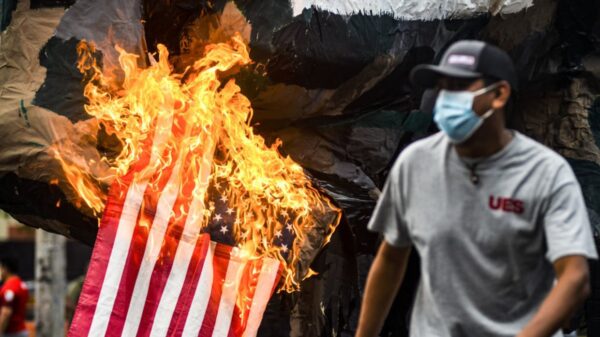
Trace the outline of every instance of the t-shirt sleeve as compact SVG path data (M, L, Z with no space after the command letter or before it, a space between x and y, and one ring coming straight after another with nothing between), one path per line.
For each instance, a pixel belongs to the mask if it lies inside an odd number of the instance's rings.
M388 244L397 247L407 247L412 245L407 225L404 219L404 204L400 190L401 170L400 162L396 162L388 177L388 179L379 198L373 214L368 225L369 230L381 233Z
M5 289L1 294L0 306L12 306L13 303L15 298L15 293L14 291L10 289Z
M549 261L554 262L562 257L570 255L580 255L590 258L597 259L597 255L587 211L580 187L570 167L565 162L560 168L551 186L547 201L547 205L544 217L544 227L547 243L547 252L546 256Z

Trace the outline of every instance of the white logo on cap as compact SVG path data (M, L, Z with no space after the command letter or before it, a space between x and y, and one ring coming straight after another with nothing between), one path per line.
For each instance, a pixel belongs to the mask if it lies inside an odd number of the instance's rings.
M475 64L475 57L471 55L454 54L449 56L447 63L450 64L458 64L472 66Z

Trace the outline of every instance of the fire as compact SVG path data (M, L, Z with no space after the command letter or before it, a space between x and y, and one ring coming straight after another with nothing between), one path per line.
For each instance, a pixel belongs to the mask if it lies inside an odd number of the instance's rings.
M140 174L154 177L148 188L157 194L161 193L159 184L166 179L156 172L172 175L186 187L179 189L179 197L186 202L176 204L171 217L197 216L196 225L204 229L216 215L214 205L209 197L210 191L217 190L229 207L228 212L235 215L236 220L232 227L232 233L238 245L249 259L268 257L277 258L282 264L282 289L288 291L297 290L302 279L315 273L302 264L302 250L313 230L324 237L322 244L327 243L340 219L340 211L315 189L299 165L278 151L282 141L267 145L262 137L255 134L250 124L253 111L250 103L233 79L223 80L238 69L251 63L247 46L238 34L227 43L212 44L206 47L204 56L198 59L182 73L175 73L170 63L167 48L158 44L158 59L145 68L138 67L138 56L117 48L120 54L119 62L124 73L123 83L117 88L102 72L96 61L94 47L84 42L79 45L80 70L92 78L84 92L89 101L85 108L109 133L114 135L121 141L122 151L115 158L103 158L116 172L117 179L124 175L146 155L149 164ZM61 162L70 182L91 209L102 209L104 201L99 197L95 186L87 181L85 173L78 171L74 165L62 160ZM284 231L292 232L295 238L292 245L275 244ZM201 212L191 215L191 200L202 200Z

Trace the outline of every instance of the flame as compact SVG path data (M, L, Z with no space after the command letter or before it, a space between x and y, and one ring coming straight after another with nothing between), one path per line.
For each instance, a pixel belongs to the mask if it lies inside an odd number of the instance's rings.
M78 194L80 198L85 204L91 208L92 214L96 215L100 214L104 206L105 199L104 194L99 186L90 178L89 174L81 169L84 165L82 165L75 160L68 160L71 159L80 159L75 155L69 156L70 151L66 151L66 147L62 146L60 149L56 148L51 149L55 157L63 169L67 181ZM81 209L80 201L76 201L76 206ZM49 183L53 184L54 179ZM59 202L55 207L59 207Z
M236 220L231 231L239 247L247 259L276 258L282 263L282 291L296 291L302 278L315 274L309 268L300 268L303 243L314 229L323 235L323 244L328 242L340 219L340 211L315 189L299 164L279 152L280 139L268 146L262 137L255 134L250 124L253 112L250 102L242 93L233 79L224 80L238 69L251 63L248 49L240 35L236 34L229 42L207 45L204 56L198 59L182 73L175 73L169 61L169 54L165 46L158 45L158 62L152 59L148 68L139 68L137 55L131 54L118 47L120 64L125 76L121 87L115 87L111 79L106 78L97 64L94 47L84 42L78 46L80 70L89 80L84 92L89 102L85 107L87 113L96 118L109 134L115 135L121 141L122 149L114 158L103 158L116 172L117 179L125 175L148 151L148 144L153 144L148 165L140 174L151 176L151 172L173 172L179 181L193 185L192 192L187 194L181 189L179 194L186 202L177 204L171 217L186 217L193 196L205 203L195 222L202 229L216 216L214 207L209 198L209 187L218 190L224 202L235 212ZM94 184L87 183L85 173L78 171L75 166L63 160L61 163L71 183L88 206L97 210L103 207L103 200L97 196ZM296 237L291 246L274 244L286 229ZM161 192L160 182L166 178L156 174L148 187L157 194ZM323 225L323 214L331 215L327 223Z

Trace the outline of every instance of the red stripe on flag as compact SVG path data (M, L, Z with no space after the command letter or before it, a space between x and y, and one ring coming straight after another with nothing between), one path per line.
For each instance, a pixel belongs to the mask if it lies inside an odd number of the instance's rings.
M126 186L116 183L111 187L110 197L104 211L104 216L101 222L93 251L94 253L93 257L90 261L82 290L78 302L77 309L72 321L68 335L73 337L78 336L87 336L91 323L91 318L94 314L98 297L101 289L98 285L103 282L116 232L122 210L122 204L126 196Z
M212 287L208 304L199 334L200 337L212 336L219 308L223 287L225 281L230 259L230 254L233 247L221 244L216 244L213 260L213 278ZM195 313L188 313L192 315Z
M181 336L183 331L193 298L201 275L203 271L204 262L210 245L210 238L209 234L202 234L197 240L193 256L190 262L187 272L184 284L189 286L184 287L179 296L175 312L172 317L168 332L168 336Z
M161 249L159 260L153 270L149 288L150 290L146 298L141 319L142 324L140 325L136 336L143 337L149 336L154 321L154 317L166 283L171 271L173 264L173 259L182 230L180 226L171 226L165 235L165 240Z

